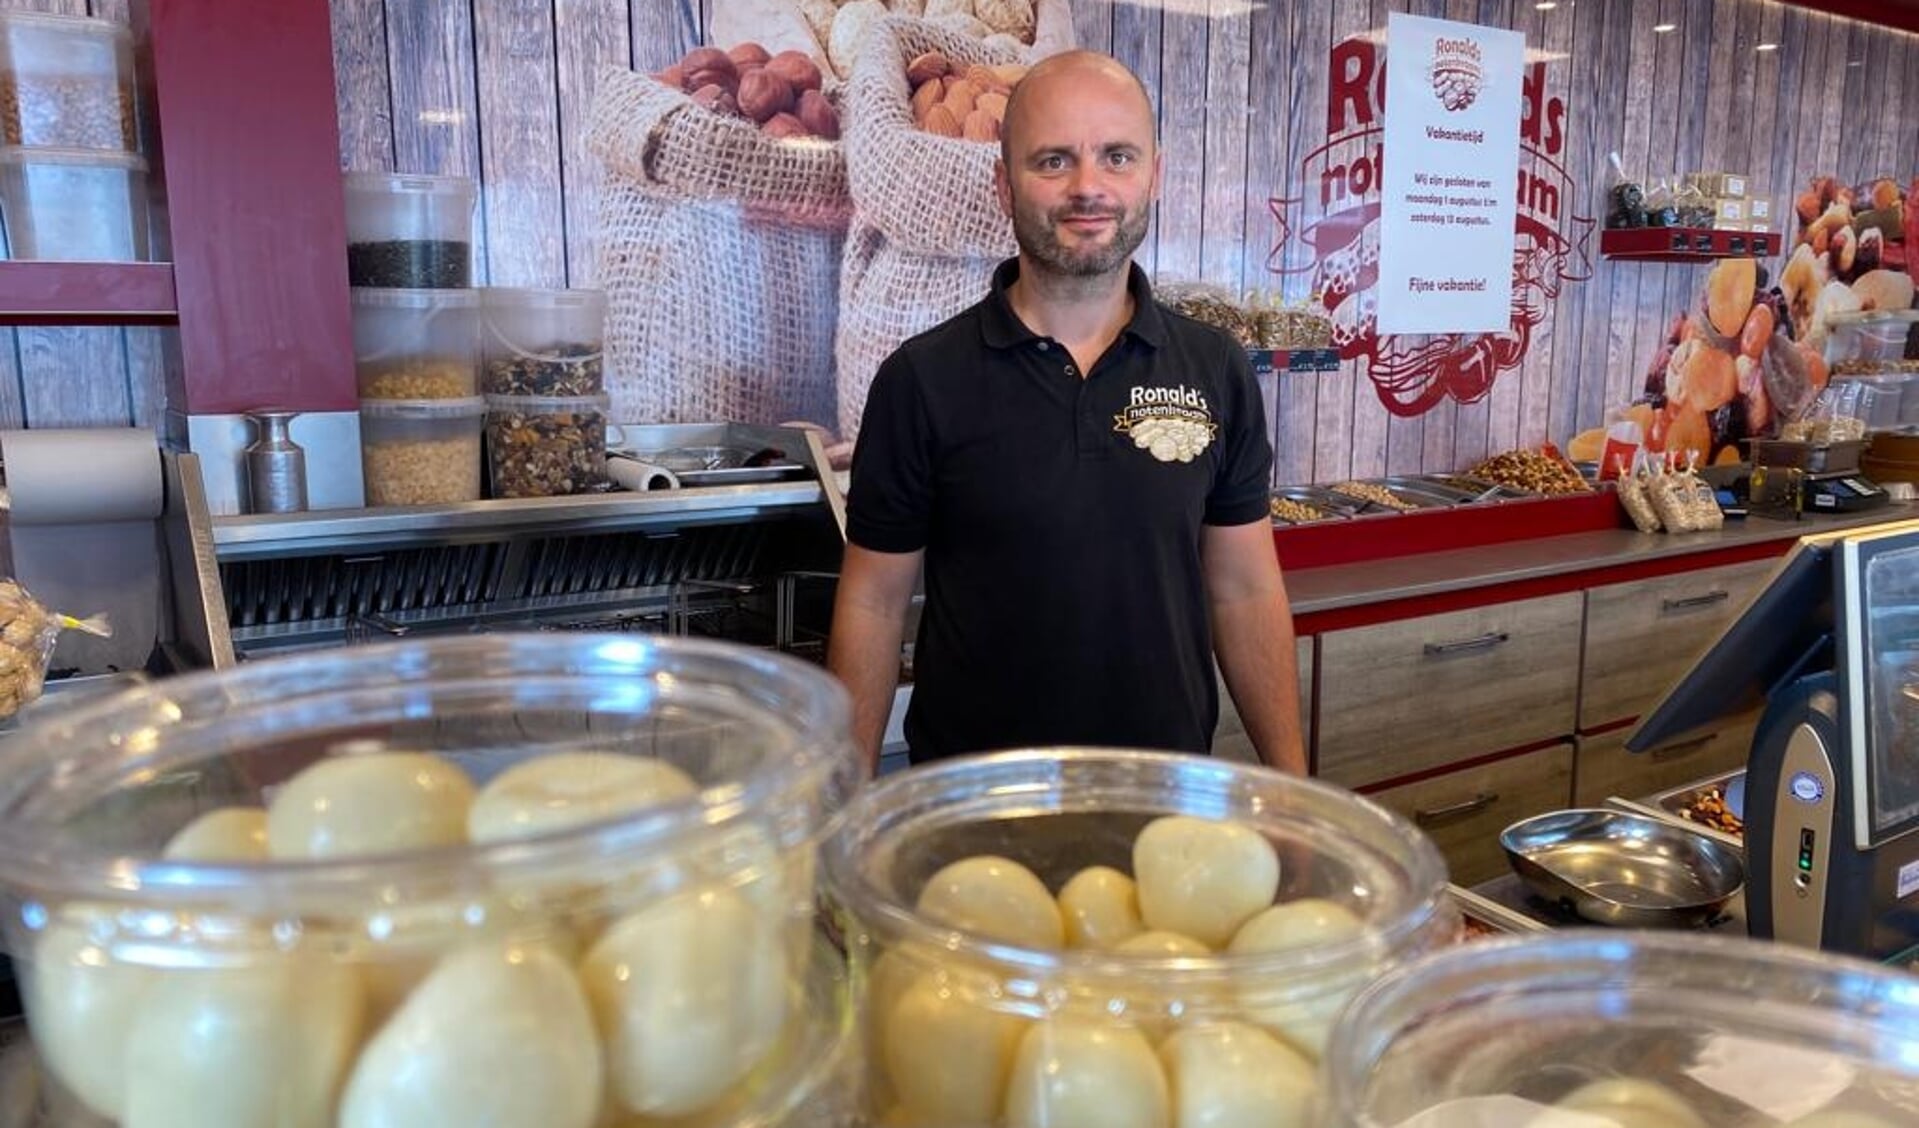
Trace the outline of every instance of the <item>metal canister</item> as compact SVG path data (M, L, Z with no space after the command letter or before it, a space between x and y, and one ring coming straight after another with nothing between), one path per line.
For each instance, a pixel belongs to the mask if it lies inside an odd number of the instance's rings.
M301 513L307 509L306 473L304 450L290 437L290 424L299 412L263 409L246 413L256 426L256 438L245 450L249 485L250 513Z

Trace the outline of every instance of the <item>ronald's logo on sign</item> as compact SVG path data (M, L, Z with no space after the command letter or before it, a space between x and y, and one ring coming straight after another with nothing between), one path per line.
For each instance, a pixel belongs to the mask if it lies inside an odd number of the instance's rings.
M1437 37L1434 44L1434 56L1428 69L1433 94L1448 112L1460 112L1473 105L1483 87L1482 51L1478 42L1470 38L1458 39Z

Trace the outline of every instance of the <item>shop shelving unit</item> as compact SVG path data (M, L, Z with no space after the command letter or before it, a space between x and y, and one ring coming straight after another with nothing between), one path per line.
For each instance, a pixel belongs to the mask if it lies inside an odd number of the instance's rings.
M1710 229L1663 228L1607 229L1601 233L1601 255L1606 258L1635 261L1681 263L1735 257L1765 258L1780 252L1785 241L1778 232L1753 232Z

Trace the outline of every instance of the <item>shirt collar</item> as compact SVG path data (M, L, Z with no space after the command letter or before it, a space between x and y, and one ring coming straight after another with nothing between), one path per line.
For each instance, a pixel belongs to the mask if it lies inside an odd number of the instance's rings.
M1039 336L1023 323L1013 309L1007 296L1007 290L1019 276L1019 260L1015 257L1002 262L994 271L990 291L982 308L982 333L985 344L990 348L1007 349L1039 340ZM1135 337L1153 348L1160 348L1166 340L1166 321L1154 298L1150 283L1144 271L1135 263L1129 263L1128 290L1134 301L1134 312L1121 334Z

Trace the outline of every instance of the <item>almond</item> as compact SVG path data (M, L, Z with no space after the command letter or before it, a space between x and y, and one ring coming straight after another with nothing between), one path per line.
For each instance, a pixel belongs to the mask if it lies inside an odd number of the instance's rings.
M909 84L916 89L922 84L946 76L951 70L951 65L944 55L937 51L930 51L917 56L907 65L906 76Z
M941 104L944 97L944 89L940 81L932 80L921 85L913 94L911 101L913 117L916 123L924 127L927 112L932 108Z
M999 84L1005 87L1009 90L1022 79L1030 68L1020 64L1002 64L990 68L999 80Z
M963 121L974 108L980 89L969 81L961 79L948 88L943 103L952 113L956 121Z
M966 70L964 77L982 91L996 91L1002 93L1009 93L1011 87L1001 81L993 67L975 63Z
M975 109L990 113L996 120L1003 123L1008 99L1008 95L993 91L988 91L981 94L975 102Z
M960 139L963 135L961 124L944 102L934 106L929 110L921 127L925 131L936 135Z
M967 140L981 142L999 142L1001 132L999 119L985 110L975 109L963 120L962 135Z

